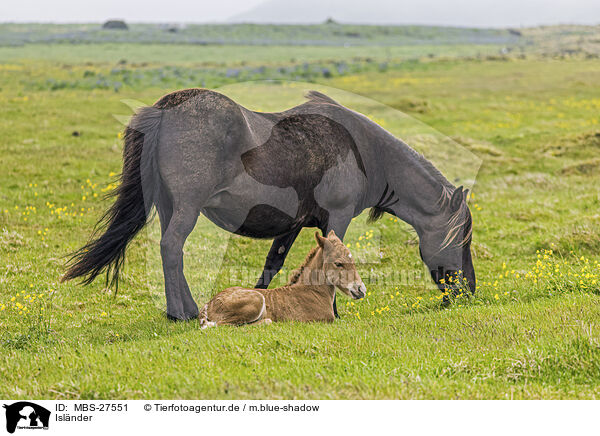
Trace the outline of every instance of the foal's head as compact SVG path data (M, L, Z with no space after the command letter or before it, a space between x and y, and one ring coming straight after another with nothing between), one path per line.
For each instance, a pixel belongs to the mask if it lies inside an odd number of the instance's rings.
M351 253L344 243L338 238L332 229L326 237L322 237L317 231L315 234L316 241L323 252L323 269L327 283L336 287L346 294L354 299L362 299L366 294L366 288L358 273Z

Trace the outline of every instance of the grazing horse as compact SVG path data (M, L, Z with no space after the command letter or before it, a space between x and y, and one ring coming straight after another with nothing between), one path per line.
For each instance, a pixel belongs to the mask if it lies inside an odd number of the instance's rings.
M143 108L133 117L125 131L123 166L120 183L115 192L116 200L101 221L102 233L74 254L63 280L81 277L86 285L104 271L116 286L128 243L146 224L154 205L158 211L161 227L161 251L168 316L173 319L185 320L197 317L199 312L183 273L183 246L200 213L225 230L250 237L274 239L256 288L266 288L274 275L280 270L293 243L303 227L317 227L325 234L332 230L342 239L353 217L370 207L373 221L387 212L410 224L417 231L421 257L441 291L448 288L446 277L460 275L473 293L476 285L471 256L471 215L466 203L467 191L455 187L425 158L365 116L346 108L323 94L311 91L307 102L283 112L265 113L250 111L220 93L204 89L188 89L166 95L152 106Z
M286 321L314 322L312 321L331 322L335 319L333 304L337 288L354 299L362 299L366 294L366 288L358 274L350 251L331 229L327 237L321 237L317 231L314 236L318 244L309 253L304 262L292 275L289 283L285 286L273 289L250 289L239 287L228 288L218 294L205 305L200 313L200 323L203 328L219 325L230 325L257 324Z

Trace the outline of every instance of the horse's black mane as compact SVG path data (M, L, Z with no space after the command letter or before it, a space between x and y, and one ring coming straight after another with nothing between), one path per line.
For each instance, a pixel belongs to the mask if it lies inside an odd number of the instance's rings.
M314 102L332 104L340 106L340 104L336 101L324 94L320 92L313 90L312 90L307 93L305 97L309 100Z

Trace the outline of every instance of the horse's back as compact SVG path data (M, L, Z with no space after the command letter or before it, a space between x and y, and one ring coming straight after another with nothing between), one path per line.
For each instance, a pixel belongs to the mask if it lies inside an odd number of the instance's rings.
M345 108L327 103L309 102L281 113L259 113L248 110L222 94L210 90L192 89L169 94L156 103L156 107L163 109L156 166L168 192L182 204L203 214L220 227L241 235L259 238L272 238L295 231L302 227L327 228L330 215L342 210L345 216L360 210L360 204L366 185L366 172L362 158L354 138L345 125L328 115L328 111L344 112Z

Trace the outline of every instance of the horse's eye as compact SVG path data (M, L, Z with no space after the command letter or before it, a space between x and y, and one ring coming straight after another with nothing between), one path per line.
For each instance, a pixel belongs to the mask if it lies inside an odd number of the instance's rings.
M335 262L334 265L339 268L340 267L341 267L344 265L340 262Z

